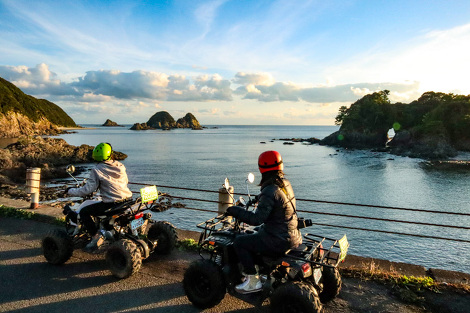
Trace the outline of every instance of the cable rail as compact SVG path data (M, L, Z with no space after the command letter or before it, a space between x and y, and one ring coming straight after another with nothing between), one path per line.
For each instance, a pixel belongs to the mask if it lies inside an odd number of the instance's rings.
M367 216L363 216L326 212L303 210L298 209L297 211L302 213L335 216L349 218L370 220L387 222L392 223L400 223L417 225L422 226L429 226L465 230L470 230L470 227L432 223L418 222L402 220L382 218ZM296 198L296 201L313 202L318 203L362 207L407 211L437 214L445 214L449 215L470 217L470 213L453 212L418 209L388 206L343 202L319 200ZM330 227L356 230L406 236L441 240L470 243L470 240L418 234L397 232L375 229L329 224L313 222L313 225L326 226ZM219 191L194 188L181 187L162 185L158 185L159 188L166 188L198 192L215 193L219 194ZM171 198L220 204L220 202L216 200L201 199L190 197L185 197L174 195L169 195ZM218 212L214 210L187 207L177 208L212 213L217 214ZM154 184L131 182L127 183L133 185L148 186ZM239 193L234 193L234 195L246 195ZM131 192L138 194L137 190Z
M418 212L440 214L457 215L462 216L466 216L470 217L470 213L455 212L443 211L431 210L421 209L417 209L398 207L377 205L367 204L363 204L344 202L331 201L321 200L308 199L296 198L296 201L300 201L320 203L341 205L350 206L354 206L375 208L395 210L400 210ZM158 185L159 187L166 188L176 189L190 191L206 192L213 193L218 193L218 191L193 188ZM136 185L151 185L149 184L137 183L133 182L129 182L129 184ZM242 196L246 194L238 193L234 193L234 195L240 195ZM198 201L207 201L201 199Z

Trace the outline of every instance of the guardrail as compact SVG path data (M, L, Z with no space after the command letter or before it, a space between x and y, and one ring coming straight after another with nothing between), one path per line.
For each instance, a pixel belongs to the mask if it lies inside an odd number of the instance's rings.
M432 223L421 222L393 219L337 213L306 210L297 209L298 212L316 215L323 215L340 217L344 217L350 219L360 219L387 222L388 223L399 223L413 225L455 229L467 231L470 230L470 227ZM358 207L403 211L408 211L424 213L429 213L439 215L445 215L461 217L470 217L470 213L455 212L408 208L377 205L342 202L296 198L296 202L305 202ZM326 226L330 227L348 229L371 232L383 233L397 235L424 238L443 240L466 243L470 243L470 240L427 235L413 233L397 232L378 229L373 229L361 227L355 227L344 225L338 225L313 222L313 225ZM218 193L218 191L162 185L158 185L158 188L164 188L205 193ZM189 197L184 197L176 195L170 194L171 197L177 199L215 203L220 203L219 201ZM211 212L217 215L218 211L213 210L202 209L185 207L184 209L207 212ZM129 182L130 185L138 185L145 186L150 184ZM246 194L234 193L234 195L244 195Z

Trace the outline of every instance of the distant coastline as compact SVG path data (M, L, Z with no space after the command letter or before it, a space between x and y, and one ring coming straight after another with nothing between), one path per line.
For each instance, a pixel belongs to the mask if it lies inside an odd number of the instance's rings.
M97 127L80 126L76 127L61 127L63 126L57 128L63 131L75 130L88 129L96 129Z

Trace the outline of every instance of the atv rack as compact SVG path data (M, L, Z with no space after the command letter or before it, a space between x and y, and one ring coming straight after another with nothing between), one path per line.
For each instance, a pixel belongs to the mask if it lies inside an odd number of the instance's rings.
M345 259L349 245L346 235L338 240L308 233L303 236L303 244L297 248L287 251L286 254L290 257L301 260L307 260L311 263L317 265L335 268L339 265L339 263Z
M204 222L197 224L197 227L203 230L200 235L199 242L199 246L201 246L202 242L210 236L214 231L218 231L227 230L235 226L235 222L232 221L232 217L222 214L208 220Z
M339 263L345 259L349 245L346 235L345 235L339 240L317 235L306 233L303 237L303 244L296 248L288 250L285 254L288 257L303 261L307 261L311 263L311 265L324 266L332 268L336 268L339 264ZM214 232L223 232L227 231L227 235L230 235L229 230L234 229L243 230L237 222L233 221L232 217L222 214L203 222L197 224L197 227L203 230L200 235L198 244L199 244L200 249L206 250L203 247L203 242Z

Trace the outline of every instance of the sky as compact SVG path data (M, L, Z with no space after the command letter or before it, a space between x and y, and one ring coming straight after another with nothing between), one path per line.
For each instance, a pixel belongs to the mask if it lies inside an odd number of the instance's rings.
M14 84L27 94L56 103L79 124L100 124L110 119L121 124L144 123L157 111L167 111L176 119L192 112L202 125L333 125L340 106L348 106L367 94L385 89L390 90L390 101L409 103L428 91L470 95L470 0L458 0L368 0L284 0L280 1L248 0L181 0L173 1L51 0L0 0L0 76Z

